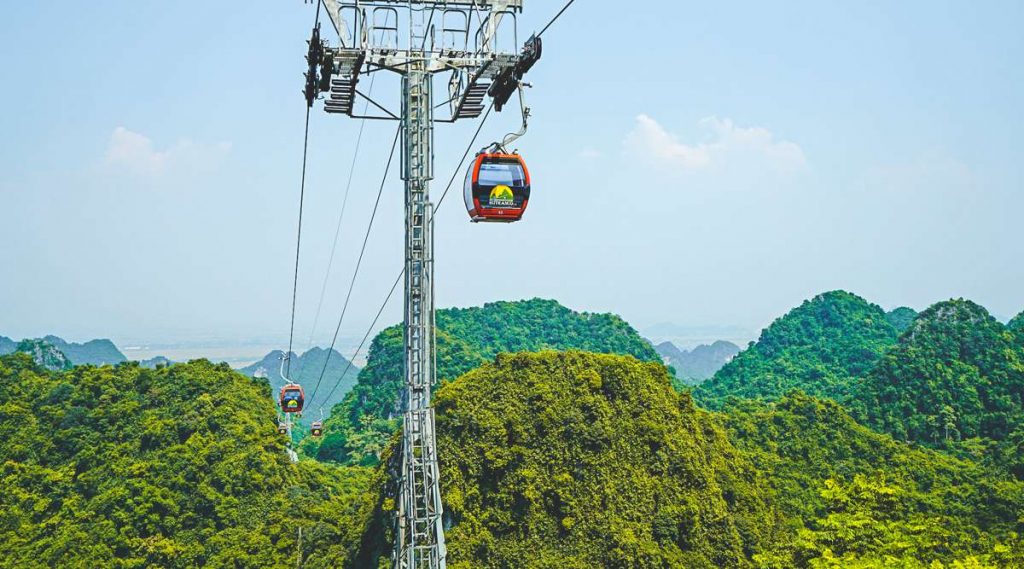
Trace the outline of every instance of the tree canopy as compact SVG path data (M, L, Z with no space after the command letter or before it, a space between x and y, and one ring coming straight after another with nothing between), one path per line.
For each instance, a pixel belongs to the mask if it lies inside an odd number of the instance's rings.
M631 355L643 361L660 362L660 358L652 346L621 318L611 314L594 314L575 312L551 300L534 299L529 301L492 303L478 308L438 310L437 315L436 357L438 381L451 380L492 360L498 353L574 349L592 352ZM371 344L365 369L360 372L357 383L339 405L335 407L325 426L327 434L322 442L306 441L303 446L306 452L321 459L347 463L376 464L385 444L397 428L402 411L401 394L404 388L403 363L403 339L401 326L391 326L376 336Z
M853 294L842 291L833 291L816 296L777 320L761 333L759 340L728 363L711 379L694 389L695 400L710 408L720 408L729 397L776 400L795 388L813 395L840 400L847 399L860 381L896 342L898 335L883 309Z
M267 387L221 366L201 361L149 371L133 364L99 368L88 366L53 373L36 366L27 355L17 354L0 358L0 477L4 482L0 498L0 567L24 567L27 559L33 565L63 567L279 567L292 564L299 556L298 529L304 529L301 553L307 567L335 567L346 560L362 532L360 511L371 512L366 491L373 474L365 469L335 469L307 461L293 466L285 456L282 438L276 433L273 406Z

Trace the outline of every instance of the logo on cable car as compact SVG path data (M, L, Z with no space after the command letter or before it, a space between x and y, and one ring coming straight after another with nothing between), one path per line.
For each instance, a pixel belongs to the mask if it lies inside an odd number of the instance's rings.
M515 207L514 195L512 189L505 185L497 185L490 192L488 205L491 207Z

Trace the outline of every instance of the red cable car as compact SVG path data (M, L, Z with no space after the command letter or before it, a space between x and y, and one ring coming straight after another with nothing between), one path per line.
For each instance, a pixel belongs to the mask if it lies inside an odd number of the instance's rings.
M280 405L283 412L288 413L301 413L304 405L304 392L301 386L297 384L290 384L283 386L280 392Z
M464 198L467 210L473 222L515 222L521 219L527 207L531 189L529 173L522 156L515 154L481 152L468 170L464 188Z
M314 421L311 426L311 435L314 437L321 437L323 434L323 424L319 421Z

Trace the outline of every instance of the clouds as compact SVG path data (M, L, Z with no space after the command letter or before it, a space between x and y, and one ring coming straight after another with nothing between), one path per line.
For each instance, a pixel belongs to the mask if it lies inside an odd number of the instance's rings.
M164 150L158 150L151 139L143 135L119 126L112 133L106 150L104 162L105 166L115 171L150 177L157 177L170 173L186 173L207 170L220 162L231 151L231 143L223 142L215 144L200 144L184 138Z
M688 172L699 172L727 166L769 170L782 173L794 173L807 167L807 161L802 149L795 143L777 139L772 132L762 127L740 127L728 118L709 117L699 121L697 126L705 135L705 141L694 144L686 144L648 115L637 116L633 130L626 136L625 145L628 151L670 168Z

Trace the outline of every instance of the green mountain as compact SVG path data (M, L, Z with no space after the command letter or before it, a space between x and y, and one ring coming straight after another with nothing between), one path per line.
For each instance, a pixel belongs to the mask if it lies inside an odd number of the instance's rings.
M660 358L652 346L617 315L575 312L551 300L491 303L479 308L438 310L437 315L437 373L439 381L451 380L492 360L499 353L578 349L591 352L631 355L643 361L660 362ZM359 375L358 381L325 424L326 435L322 442L306 440L304 451L321 459L349 463L375 463L388 440L397 428L402 412L401 395L404 388L403 365L403 343L401 326L393 326L381 332L371 343L366 367Z
M6 337L0 336L0 355L5 355L15 352L17 347L17 343L11 339Z
M816 396L844 400L849 397L862 377L866 375L897 340L897 332L882 309L849 292L835 291L816 296L777 320L761 333L759 340L728 363L710 380L694 389L694 398L703 405L713 408L720 408L729 397L776 400L795 388Z
M74 365L93 365L97 366L118 364L128 360L110 340L102 339L89 341L83 344L67 342L61 338L49 334L42 340L54 346L67 356Z
M331 350L331 356L328 362L328 351L316 346L300 356L293 355L291 366L291 379L308 389L307 396L312 397L314 388L323 374L323 380L315 398L307 402L328 412L345 397L355 384L360 371L358 367L351 363L336 350ZM260 361L238 371L250 377L259 377L267 379L275 393L287 383L281 373L281 362L284 355L284 351L272 351Z
M752 557L773 546L777 517L762 496L761 479L706 413L694 407L689 397L673 391L667 371L661 364L644 363L630 357L575 352L503 355L440 389L435 400L447 528L448 565L451 569L532 568L570 569L664 567L708 568L753 566ZM381 490L383 510L391 509L390 491ZM388 552L387 544L370 542L378 556Z
M899 439L929 444L943 444L977 438L999 441L1007 439L1014 431L1024 427L1024 347L1014 338L1014 334L978 304L961 299L936 304L921 314L895 347L866 379L858 396L850 404L857 416L864 417L866 423Z
M907 307L899 307L887 313L887 318L894 328L901 334L909 328L918 314L915 310Z
M77 367L67 372L48 372L34 365L28 356L17 354L0 358L0 519L1 567L275 567L294 566L300 555L306 568L340 567L349 554L345 544L357 543L364 528L361 522L374 506L364 499L372 474L365 470L329 468L310 461L293 465L285 456L282 439L276 432L274 407L266 386L232 371L229 367L201 361L151 371L132 364L101 368Z
M837 403L815 399L797 392L774 404L751 401L734 401L721 416L732 442L749 456L759 471L766 473L774 502L779 506L796 537L772 558L761 559L763 566L774 567L1024 567L1024 545L1018 537L1024 503L1024 484L997 479L975 463L902 443L857 424Z
M1024 312L1023 312L1012 319L1011 319L1007 325L1011 329L1017 331L1024 330Z
M675 377L688 385L696 385L710 378L741 351L739 347L729 341L717 341L709 345L702 344L691 350L684 350L679 348L671 342L663 342L655 347L656 351L663 358L664 362L675 370Z
M36 365L51 371L65 370L70 369L73 365L71 362L61 351L51 344L42 340L24 340L16 345L15 351L21 353L28 354Z

